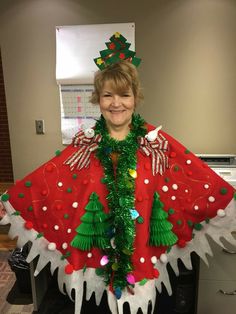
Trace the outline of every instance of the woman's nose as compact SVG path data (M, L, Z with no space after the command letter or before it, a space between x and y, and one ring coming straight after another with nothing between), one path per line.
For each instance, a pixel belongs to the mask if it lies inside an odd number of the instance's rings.
M113 98L113 103L112 101L113 105L117 106L120 105L120 96L118 95L114 95Z

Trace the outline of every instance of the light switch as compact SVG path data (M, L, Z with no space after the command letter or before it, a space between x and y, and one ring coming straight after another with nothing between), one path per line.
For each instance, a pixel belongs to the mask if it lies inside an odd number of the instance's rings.
M36 134L44 134L44 120L35 120Z

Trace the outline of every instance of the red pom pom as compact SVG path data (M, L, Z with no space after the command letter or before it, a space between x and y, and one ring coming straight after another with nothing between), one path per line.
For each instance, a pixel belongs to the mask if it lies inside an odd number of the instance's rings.
M33 223L30 221L26 221L25 224L25 228L29 230L33 228Z
M46 196L47 194L47 190L41 190L41 194L42 196Z
M184 248L186 245L186 241L182 239L178 240L177 244L180 248Z
M51 164L47 164L46 167L46 171L48 172L52 172L53 170L53 166Z
M153 274L154 278L158 278L159 276L159 272L155 267L153 270Z
M171 152L170 155L171 158L175 158L177 154L175 153L177 152Z
M67 275L69 275L73 273L74 269L73 265L69 264L66 265L64 270Z
M188 171L187 174L189 176L193 175L192 174L192 171Z
M62 204L56 204L56 210L62 210L63 207Z
M48 228L48 225L45 223L43 223L42 226L45 230L46 229Z

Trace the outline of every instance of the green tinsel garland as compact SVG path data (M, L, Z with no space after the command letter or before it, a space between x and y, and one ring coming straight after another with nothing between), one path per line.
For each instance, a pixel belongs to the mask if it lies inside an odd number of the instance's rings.
M111 247L104 252L108 257L109 262L105 267L102 273L107 284L111 283L114 289L118 288L122 289L127 286L127 282L126 278L127 274L133 270L133 266L131 260L135 235L135 227L134 222L131 218L130 210L134 208L135 202L135 179L129 174L129 170L135 170L137 162L137 151L139 147L137 139L140 137L144 137L147 131L144 125L145 121L138 114L133 114L130 132L124 140L120 141L111 138L107 129L105 120L103 116L97 122L95 128L95 134L102 134L102 139L97 150L97 156L103 166L105 176L103 180L107 187L109 192L107 198L109 208L111 212L111 219L112 223L109 237L114 238L115 249ZM118 161L115 176L111 154L111 153L118 153Z

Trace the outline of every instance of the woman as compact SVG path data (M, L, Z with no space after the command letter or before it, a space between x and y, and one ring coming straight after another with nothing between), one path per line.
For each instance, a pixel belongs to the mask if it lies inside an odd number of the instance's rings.
M58 283L62 292L64 284L69 295L75 289L75 313L80 313L83 294L83 283L86 282L88 299L95 291L96 302L100 302L104 291L107 292L109 308L112 313L123 313L123 303L128 302L132 314L142 311L147 314L149 303L155 304L156 287L160 289L162 281L170 290L166 262L174 266L178 257L189 266L190 260L190 253L194 251L204 258L209 249L206 234L211 235L217 242L222 235L229 239L232 231L236 229L234 191L232 187L217 175L206 165L183 146L166 133L145 122L134 110L142 97L137 71L134 65L137 60L127 52L126 40L116 34L111 39L113 44L116 37L120 42L109 47L109 53L101 54L101 58L94 59L102 66L102 71L95 75L94 85L95 89L92 98L92 103L99 103L102 115L93 129L82 130L76 135L71 145L61 152L57 151L55 157L19 182L1 197L7 212L1 223L11 223L11 236L19 236L19 246L31 240L32 246L28 259L29 262L40 253L37 269L39 272L50 260L53 272L58 267Z

